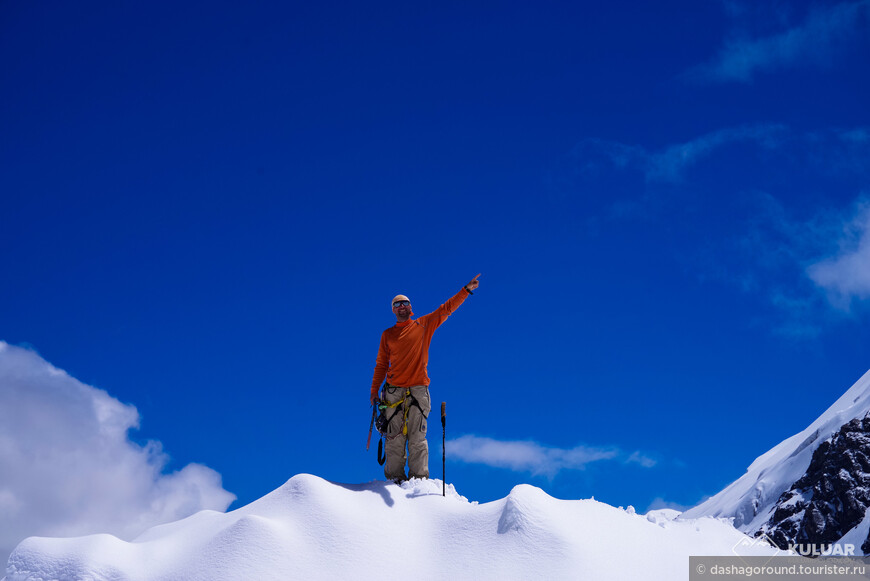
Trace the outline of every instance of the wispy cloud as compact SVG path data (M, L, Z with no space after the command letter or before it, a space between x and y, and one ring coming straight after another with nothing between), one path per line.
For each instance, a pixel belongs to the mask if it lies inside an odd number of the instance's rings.
M725 146L736 143L753 143L769 149L777 145L786 129L783 125L771 124L767 125L756 125L727 128L706 134L687 142L670 146L661 151L648 154L645 159L645 175L649 181L680 181L686 169Z
M625 463L630 464L637 464L643 467L649 468L653 467L657 464L656 460L638 451L635 451L628 456L625 460Z
M775 123L759 123L720 128L691 138L686 141L668 144L656 149L637 144L630 144L594 138L583 139L574 146L567 157L576 175L582 178L596 178L606 171L639 173L647 183L680 184L686 181L688 172L706 160L714 160L732 149L763 160L778 154L780 162L834 176L870 176L870 128L859 126L846 129L836 128L808 132L796 130L786 125Z
M690 168L711 156L719 149L734 144L752 144L768 149L775 148L784 138L788 128L778 124L759 124L725 128L702 135L685 142L673 144L658 150L651 150L639 145L632 145L598 139L586 139L577 144L571 154L581 174L594 174L607 167L619 170L640 171L647 182L681 182Z
M752 269L755 282L750 290L766 292L772 305L781 313L781 320L774 330L779 334L796 339L806 339L818 336L828 323L852 315L850 311L855 302L870 299L870 200L865 196L860 196L846 208L824 208L803 219L796 219L773 195L757 193L754 217L739 238L739 259L745 269Z
M855 206L854 214L843 222L839 244L839 249L836 254L813 263L806 270L808 277L825 291L832 305L841 310L848 311L855 300L865 300L870 298L870 201L863 197Z
M675 510L679 512L683 512L694 506L668 501L661 497L657 497L647 507L645 512L650 512L650 511L666 509Z
M684 141L655 148L596 139L583 139L570 153L576 190L582 192L587 184L619 184L618 192L629 192L606 208L609 219L653 219L657 216L685 218L686 235L697 235L691 225L697 224L705 239L685 254L700 279L724 281L739 287L742 291L765 296L772 309L771 318L758 323L790 339L816 338L829 323L859 312L849 310L858 302L870 299L870 213L863 206L831 207L830 199L844 200L850 191L857 194L870 176L870 131L867 127L833 128L805 132L781 124L760 124L721 128ZM717 215L712 221L703 222L705 207L715 208ZM718 219L718 213L732 217L727 224ZM800 206L793 207L786 201L800 198ZM708 227L717 227L716 235L711 235ZM836 196L825 194L838 189ZM791 189L798 184L798 195Z
M604 461L615 461L627 464L636 464L648 468L655 466L656 461L648 455L636 451L630 454L626 454L616 447L593 447L580 445L569 449L545 446L533 441L505 441L471 435L465 435L447 442L451 457L467 463L479 464L552 478L562 470L582 470L592 463Z
M716 82L749 82L759 72L802 65L807 63L822 64L830 61L849 41L868 28L868 12L870 8L870 0L861 0L856 2L847 2L812 10L803 22L774 35L755 38L736 38L726 41L725 45L713 61L690 71L689 76L697 79Z
M0 341L0 523L0 562L5 563L13 547L24 538L31 535L68 536L107 532L129 539L153 525L179 519L202 509L225 510L235 497L222 488L220 475L206 466L191 464L176 472L163 473L168 459L157 441L141 446L128 439L128 431L138 426L139 414L133 406L121 403L104 391L84 384L48 363L35 352Z

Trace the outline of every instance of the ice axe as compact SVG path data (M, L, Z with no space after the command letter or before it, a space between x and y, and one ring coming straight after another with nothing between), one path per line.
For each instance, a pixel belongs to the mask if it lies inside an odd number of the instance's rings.
M442 497L446 496L446 478L445 474L446 468L446 402L442 402L441 407L442 438Z
M370 446L371 438L372 433L378 408L374 403L372 406L372 415L369 429L368 433L368 437L366 447L367 452Z

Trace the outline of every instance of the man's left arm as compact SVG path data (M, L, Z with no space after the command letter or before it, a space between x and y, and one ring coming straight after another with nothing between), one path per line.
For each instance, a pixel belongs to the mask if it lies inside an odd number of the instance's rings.
M442 324L465 300L479 285L478 279L480 275L479 273L455 295L430 314L423 317L429 321L434 322L436 328Z

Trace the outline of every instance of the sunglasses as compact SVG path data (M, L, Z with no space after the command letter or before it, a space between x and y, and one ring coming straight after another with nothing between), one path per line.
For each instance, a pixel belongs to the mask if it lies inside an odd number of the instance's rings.
M401 301L397 301L393 302L393 307L395 308L401 306L410 306L410 301L406 300L399 300Z

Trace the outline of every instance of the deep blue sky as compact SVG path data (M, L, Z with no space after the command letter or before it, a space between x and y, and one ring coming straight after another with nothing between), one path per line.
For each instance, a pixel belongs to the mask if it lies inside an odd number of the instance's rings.
M536 442L545 449L618 448L623 459L637 450L655 466L610 459L548 477L448 459L448 480L472 500L493 500L525 481L563 498L595 497L615 505L694 504L736 479L756 456L806 426L870 367L867 299L870 175L869 2L613 2L493 3L75 2L9 0L0 5L0 222L4 245L0 275L0 340L31 347L57 367L139 409L142 423L135 440L159 439L177 467L197 461L216 469L244 505L303 471L344 483L383 478L373 452L363 452L369 418L368 393L380 332L393 322L388 300L399 292L409 295L419 316L433 310L479 271L481 287L435 335L430 360L433 402L448 401L449 435ZM431 474L440 477L440 424L430 427Z

